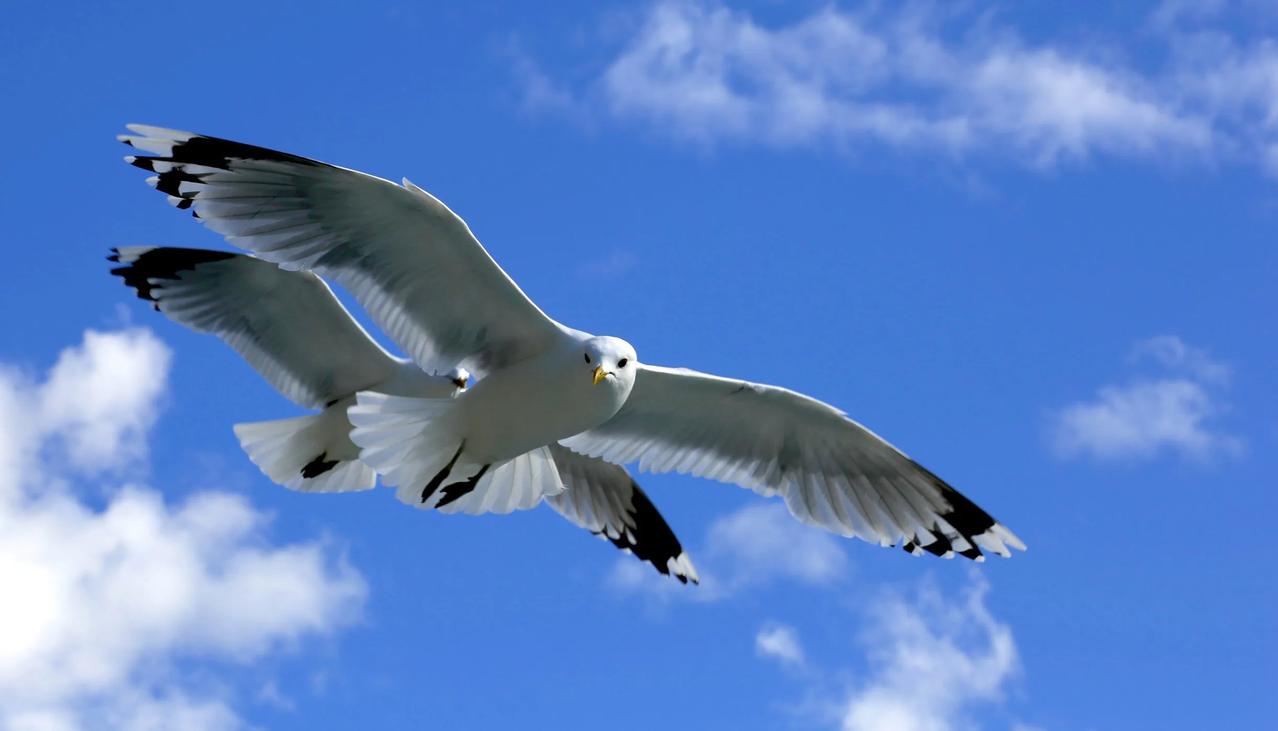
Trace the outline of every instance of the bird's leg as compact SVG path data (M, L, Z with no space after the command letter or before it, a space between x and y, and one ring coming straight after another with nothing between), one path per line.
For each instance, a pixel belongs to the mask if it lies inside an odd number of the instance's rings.
M479 481L492 464L484 464L472 477L467 480L450 484L444 487L442 491L443 496L436 506L437 509L442 507L472 492L476 487Z
M424 488L421 495L421 502L426 503L448 475L460 456L465 446L465 440L463 440L459 446L456 452L450 460L427 484Z

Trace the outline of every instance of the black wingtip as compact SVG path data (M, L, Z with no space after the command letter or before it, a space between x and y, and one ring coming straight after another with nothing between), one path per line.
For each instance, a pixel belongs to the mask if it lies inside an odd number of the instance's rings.
M632 481L631 508L629 512L635 526L634 535L629 532L622 532L617 538L603 534L617 548L630 551L635 557L652 565L661 574L670 576L669 563L684 553L682 546L671 528L638 484ZM673 575L683 584L688 584L688 577L678 574Z
M240 255L221 251L172 247L158 247L143 252L136 259L121 266L110 269L111 274L122 278L126 285L134 289L140 299L158 304L151 280L160 279L177 280L180 272L193 270L201 265L234 258ZM119 263L120 254L118 248L113 248L108 260Z
M127 161L130 165L154 172L155 162L170 163L177 167L185 165L196 165L226 170L230 168L235 160L260 160L312 166L319 166L325 164L312 159L272 149L211 136L194 134L187 138L172 141L172 148L169 156L137 156ZM135 148L126 136L121 141Z
M974 537L987 533L997 524L994 518L957 490L915 461L914 464L934 485L951 509L938 515L953 529L957 536L946 537L938 525L934 525L931 532L939 540L921 548L935 555L944 555L947 551L954 550L951 542L961 536L969 544L969 548L954 551L960 555L973 560L983 560L984 555L977 545Z
M951 541L937 530L934 534L937 540L925 545L920 546L923 550L935 556L942 557L953 550Z

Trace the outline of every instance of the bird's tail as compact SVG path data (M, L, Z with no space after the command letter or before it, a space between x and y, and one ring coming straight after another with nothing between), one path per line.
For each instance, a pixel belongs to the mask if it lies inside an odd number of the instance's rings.
M449 417L456 400L391 396L374 392L360 392L348 415L354 427L350 437L360 448L360 458L380 474L386 484L397 487L397 496L402 502L422 508L438 508L443 512L502 513L533 508L546 496L561 493L564 488L548 449L540 448L506 461L492 464L476 464L465 452L463 438Z
M305 492L344 492L370 489L376 485L376 472L359 460L358 449L349 439L350 425L346 417L346 409L352 400L345 399L328 407L319 414L280 420L238 424L233 427L242 447L254 463L273 481L288 488Z

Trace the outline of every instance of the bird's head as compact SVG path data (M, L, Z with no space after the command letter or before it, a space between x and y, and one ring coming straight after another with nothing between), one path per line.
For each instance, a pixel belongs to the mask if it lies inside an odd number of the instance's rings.
M584 368L593 384L597 386L606 381L623 386L628 391L633 384L638 363L634 348L627 342L616 337L603 336L591 338L585 342L581 358Z

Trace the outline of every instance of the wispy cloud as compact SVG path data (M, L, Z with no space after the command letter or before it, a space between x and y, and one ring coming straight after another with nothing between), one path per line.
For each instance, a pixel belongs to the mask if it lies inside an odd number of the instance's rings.
M170 351L147 330L86 333L83 344L65 350L45 379L25 378L16 369L0 367L0 581L7 599L0 603L0 726L7 728L71 729L89 727L225 730L243 728L229 692L190 685L182 668L252 663L308 637L328 634L358 618L367 591L362 577L319 542L273 545L267 537L267 518L238 496L221 492L201 492L176 505L167 504L159 492L110 476L145 470L146 438L165 390ZM108 496L102 508L80 498L87 492L97 502Z
M931 581L921 581L911 591L859 585L850 606L856 607L858 631L850 638L836 637L827 639L822 653L810 658L798 643L798 630L785 624L769 624L755 636L757 654L778 661L785 670L798 671L807 684L805 698L790 707L809 727L818 725L842 728L846 731L955 731L983 727L973 721L976 714L1001 710L1009 686L1021 673L1014 633L1007 624L995 618L988 605L989 584L974 571L968 587L955 593L941 593ZM840 648L847 638L857 643L852 653ZM823 665L821 656L836 658L833 665Z
M640 261L634 251L627 249L612 249L605 254L582 262L574 269L578 277L589 279L616 279L624 276L634 270Z
M787 22L764 23L719 1L664 0L648 5L616 52L580 84L557 83L524 55L516 59L528 106L578 116L600 108L609 119L635 121L659 134L700 144L757 143L780 147L823 145L843 148L870 145L940 154L951 160L982 154L1006 156L1040 169L1099 156L1151 159L1260 159L1278 175L1278 46L1269 38L1243 42L1212 26L1216 13L1167 9L1149 21L1162 48L1154 71L1130 63L1110 45L1024 40L1014 27L999 24L991 13L974 14L917 4L902 6L868 3L849 10L830 6Z
M989 586L979 580L961 601L951 603L934 590L925 589L912 601L897 596L877 603L871 613L874 619L865 635L869 666L867 677L841 703L841 726L846 731L947 731L972 727L968 715L973 707L999 701L1009 680L1019 671L1017 647L1010 627L994 618L985 604Z
M1230 372L1228 367L1173 336L1160 336L1139 342L1133 349L1133 360L1138 364L1153 362L1161 373L1158 377L1142 376L1121 385L1110 385L1099 388L1094 398L1066 406L1052 416L1052 437L1054 449L1062 457L1089 456L1099 459L1130 458L1150 458L1164 452L1173 452L1187 458L1202 460L1218 454L1234 453L1242 448L1241 440L1220 430L1215 423L1222 410L1219 394L1228 383Z
M838 537L802 524L793 518L783 504L773 502L750 504L712 523L702 546L690 554L697 557L702 583L693 589L677 585L631 559L618 560L610 580L614 586L625 591L638 591L665 599L683 598L695 601L715 601L745 590L784 581L810 585L834 584L848 573L847 555Z
M972 728L969 717L974 708L998 705L1008 684L1019 672L1018 654L1011 629L993 616L987 605L989 586L976 571L965 591L955 595L944 595L930 582L921 582L912 592L841 581L850 569L839 538L798 523L780 504L751 504L712 523L699 555L705 555L702 586L692 591L666 580L632 560L618 561L612 579L625 589L663 600L713 601L748 591L762 591L784 581L837 595L854 588L845 603L854 609L858 632L850 637L862 650L835 667L823 667L820 652L810 656L796 626L782 621L767 621L754 633L755 654L795 674L809 685L806 697L790 707L809 720L841 727L847 731L948 731Z
M1152 361L1168 371L1176 374L1189 376L1202 383L1217 385L1227 385L1231 375L1231 370L1228 365L1214 359L1204 350L1188 345L1176 336L1165 335L1152 337L1138 342L1132 347L1132 361L1137 364L1147 361Z
M784 666L793 667L802 667L805 662L805 656L796 630L789 625L773 623L760 629L755 638L755 650L761 656L774 659Z

